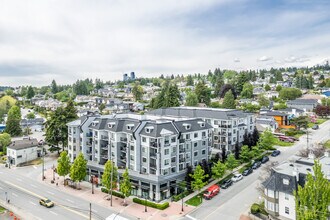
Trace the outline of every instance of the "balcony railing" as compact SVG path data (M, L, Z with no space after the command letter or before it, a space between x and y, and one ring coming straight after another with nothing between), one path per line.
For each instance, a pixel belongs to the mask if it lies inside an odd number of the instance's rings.
M150 157L152 158L156 158L156 153L150 153Z
M86 133L86 137L90 138L94 136L93 135L92 133Z
M184 143L186 141L183 139L179 139L179 143Z
M109 138L109 136L107 136L101 135L101 139L104 140L108 140Z
M179 158L179 161L180 163L185 162L185 158Z
M155 142L150 142L149 145L151 147L157 147L157 143Z
M101 155L101 158L106 159L108 159L108 155L103 155L105 154Z
M125 138L121 137L120 140L122 142L127 142L127 138Z

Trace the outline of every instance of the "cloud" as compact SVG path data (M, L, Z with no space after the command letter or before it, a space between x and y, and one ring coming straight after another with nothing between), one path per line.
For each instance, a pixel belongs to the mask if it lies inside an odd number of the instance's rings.
M238 58L234 58L234 60L233 60L235 63L240 62L240 59Z
M259 58L258 61L262 61L262 62L271 60L274 58L266 56L263 56Z
M310 59L306 57L299 57L291 56L286 58L285 57L284 62L289 63L303 63L309 61Z

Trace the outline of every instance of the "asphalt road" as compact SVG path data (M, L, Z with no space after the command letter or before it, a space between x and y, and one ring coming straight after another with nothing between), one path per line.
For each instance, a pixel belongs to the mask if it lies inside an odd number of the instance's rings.
M67 194L44 184L40 183L35 179L24 176L19 173L7 168L1 167L0 170L1 177L0 184L0 200L6 201L6 193L7 191L7 196L10 200L10 204L20 208L23 213L31 213L35 218L33 219L62 220L72 220L89 219L89 201ZM92 204L92 219L105 219L114 212L112 210L96 204ZM55 202L55 206L49 209L39 205L39 198L46 197Z
M206 220L216 220L220 219L231 220L238 220L241 214L247 211L253 202L261 201L260 193L257 188L261 182L258 177L263 172L262 168L259 168L248 176L244 178L227 189L221 189L221 193L211 200L203 201L203 204L198 207L182 219L187 220L191 219ZM287 160L301 150L301 149L306 148L307 144L306 135L303 135L300 140L290 147L281 147L277 148L282 152L278 157L270 157L270 161L267 164L277 161L279 163ZM310 130L309 139L309 147L313 147L317 143L330 139L330 120L321 125L319 130Z

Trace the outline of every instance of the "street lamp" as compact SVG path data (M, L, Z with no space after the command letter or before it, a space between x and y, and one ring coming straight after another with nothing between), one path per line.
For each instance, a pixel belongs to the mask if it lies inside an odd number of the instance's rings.
M55 167L53 163L53 180L55 183Z
M91 178L92 190L92 194L94 194L94 186L93 188L94 182L94 175L91 174Z
M147 212L147 194L145 194L145 212Z

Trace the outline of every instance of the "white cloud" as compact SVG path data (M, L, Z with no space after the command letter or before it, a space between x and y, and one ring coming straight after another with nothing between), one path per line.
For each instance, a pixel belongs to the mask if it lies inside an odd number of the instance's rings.
M238 58L234 58L234 60L233 60L235 63L240 62L240 59Z
M271 60L274 58L266 56L263 56L259 58L258 61L262 61L262 62Z

